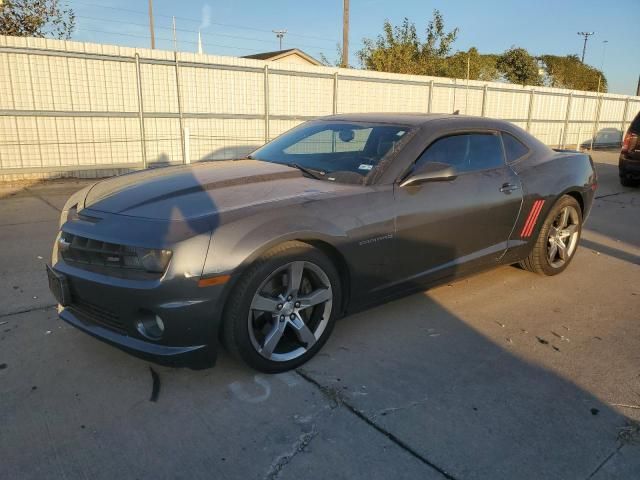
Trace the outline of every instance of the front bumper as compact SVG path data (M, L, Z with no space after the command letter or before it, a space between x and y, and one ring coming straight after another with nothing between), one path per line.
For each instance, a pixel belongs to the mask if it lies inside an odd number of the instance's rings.
M77 268L59 260L53 268L59 274L63 274L68 281L71 297L69 304L58 308L60 318L86 333L135 355L163 364L186 366L201 368L215 364L217 345L217 333L222 311L224 285L202 288L197 287L197 278L179 278L144 281L114 278ZM164 332L159 339L149 338L139 331L138 324L141 319L156 315L160 317L164 325Z

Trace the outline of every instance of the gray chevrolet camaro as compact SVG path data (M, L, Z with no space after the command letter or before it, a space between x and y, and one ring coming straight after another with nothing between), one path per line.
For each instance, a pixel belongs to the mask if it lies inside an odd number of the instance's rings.
M519 263L523 268L550 276L564 271L575 254L583 222L591 208L597 181L590 156L577 152L552 150L521 129L505 121L456 115L350 114L327 117L301 124L242 159L146 170L101 181L74 194L65 205L48 273L50 288L58 300L60 318L86 332L126 350L161 361L198 366L214 364L219 338L235 356L261 371L276 372L294 368L311 358L326 341L337 318L443 281L499 265Z

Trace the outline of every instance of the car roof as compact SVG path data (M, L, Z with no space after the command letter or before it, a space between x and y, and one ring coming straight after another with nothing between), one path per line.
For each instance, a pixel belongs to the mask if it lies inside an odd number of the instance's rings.
M431 121L452 118L460 118L461 115L435 113L431 114L421 113L400 113L378 112L372 112L368 113L350 113L331 115L318 118L324 121L329 120L358 122L399 124L419 126Z
M501 129L508 125L512 125L509 121L487 117L467 115L440 113L401 113L379 112L372 112L368 113L350 113L330 115L318 118L318 120L325 121L341 121L408 125L420 127L430 123L439 123L451 121L461 121L466 120L466 124L480 122L488 127Z

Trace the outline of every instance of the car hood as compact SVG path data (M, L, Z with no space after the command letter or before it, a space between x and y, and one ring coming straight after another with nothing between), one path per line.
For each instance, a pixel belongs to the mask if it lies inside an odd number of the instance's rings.
M96 211L159 220L186 220L272 202L299 200L334 194L341 190L349 190L352 186L305 177L299 170L284 165L254 160L237 160L200 163L186 166L159 168L120 176L97 183L88 192L84 201L84 207Z

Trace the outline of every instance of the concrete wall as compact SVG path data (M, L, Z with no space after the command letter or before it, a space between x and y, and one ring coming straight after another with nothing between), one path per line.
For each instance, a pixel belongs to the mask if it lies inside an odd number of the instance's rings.
M64 41L0 36L0 181L68 175L81 176L102 176L129 169L172 163L231 158L242 155L305 120L333 113L378 111L413 112L454 112L508 119L530 131L547 144L576 146L591 140L616 142L640 108L640 97L490 83L269 62L257 60Z

